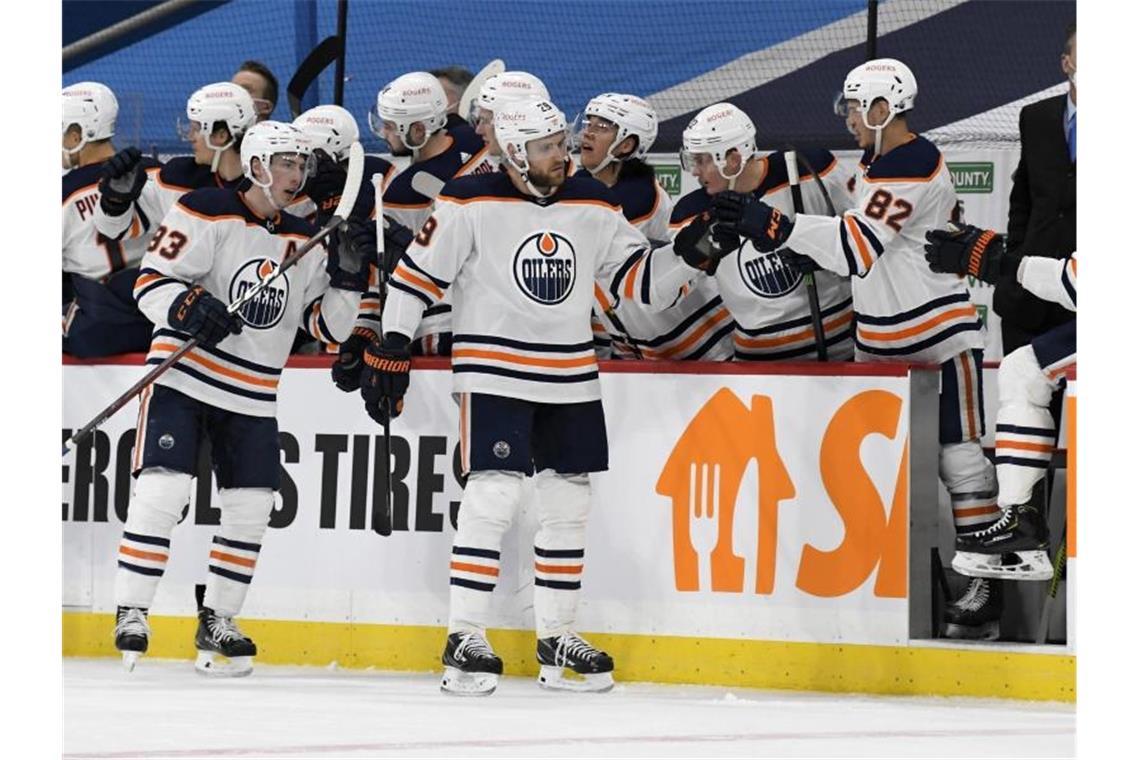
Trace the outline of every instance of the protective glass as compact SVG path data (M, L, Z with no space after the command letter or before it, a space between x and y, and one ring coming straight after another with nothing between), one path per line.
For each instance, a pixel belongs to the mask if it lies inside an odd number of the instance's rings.
M575 150L580 151L582 142L582 138L586 133L596 137L616 134L618 127L610 120L594 115L586 115L580 112L574 119L570 130L572 145Z

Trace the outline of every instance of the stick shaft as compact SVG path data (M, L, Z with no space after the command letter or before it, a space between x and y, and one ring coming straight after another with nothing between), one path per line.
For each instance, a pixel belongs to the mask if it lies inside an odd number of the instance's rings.
M804 274L804 282L807 289L813 332L816 344L817 359L822 362L828 361L827 349L817 286L815 281L814 274L809 272ZM797 216L804 211L802 192L799 181L799 171L797 159L797 154L795 150L786 150L784 154L790 190L792 195L794 212Z

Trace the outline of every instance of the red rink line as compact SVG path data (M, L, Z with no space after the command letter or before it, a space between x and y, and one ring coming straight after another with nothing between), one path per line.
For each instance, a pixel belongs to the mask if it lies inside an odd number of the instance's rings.
M67 760L125 758L193 758L204 757L296 755L318 753L384 751L388 752L443 749L555 746L579 744L629 744L700 743L891 739L962 738L963 732L957 729L931 729L910 731L853 731L675 735L617 736L499 739L465 739L413 742L288 746L256 748L225 748L141 751L122 751L107 753L66 753L62 756ZM1074 730L1055 728L1008 728L982 729L970 727L969 737L1074 736Z

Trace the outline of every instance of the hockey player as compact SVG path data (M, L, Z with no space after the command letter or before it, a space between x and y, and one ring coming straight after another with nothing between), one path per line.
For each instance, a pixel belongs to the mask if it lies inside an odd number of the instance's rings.
M507 71L488 78L471 104L471 113L467 116L477 135L485 142L485 152L478 154L477 159L484 162L486 168L480 165L459 175L481 173L498 170L502 152L496 138L494 122L495 114L499 109L521 101L536 98L549 100L550 96L544 83L531 73L523 71Z
M593 176L614 191L626 218L651 241L668 241L672 200L656 180L654 170L644 160L657 136L657 116L651 105L634 95L605 93L590 100L574 129L575 142L580 148L581 176ZM595 344L601 358L686 359L724 360L732 357L733 319L722 305L714 279L702 276L675 305L665 310L651 311L635 298L614 298L603 284L595 290Z
M744 240L709 272L735 324L734 355L740 360L815 360L817 350L807 287L801 272L785 265L779 255ZM790 213L794 209L784 154L780 150L764 156L756 153L756 130L749 116L731 103L718 103L701 110L683 132L682 166L699 179L701 187L680 198L673 211L671 223L676 230L730 197L760 201ZM829 360L849 360L853 353L851 326L853 318L850 288L844 277L823 271L815 276ZM827 185L827 191L839 209L845 207L834 156L826 150L813 150L802 153ZM826 201L809 171L803 170L800 177L806 211L827 214Z
M138 304L156 325L147 363L158 364L192 337L201 342L142 393L132 467L137 478L118 552L115 643L130 668L148 645L147 615L169 557L172 532L189 498L200 436L209 436L222 506L221 527L213 540L204 599L200 601L196 668L205 674L248 675L257 646L234 623L249 589L280 479L275 391L297 328L302 326L321 341L337 342L349 334L367 280L367 261L375 254L350 235L333 243L327 256L320 246L233 315L226 304L240 297L316 231L310 223L282 212L303 185L313 146L304 134L291 125L267 120L250 129L242 144L241 159L248 190L209 188L186 194L171 208L154 235L134 289ZM228 666L216 659L217 654L230 659Z
M988 527L998 516L994 469L980 446L984 428L981 322L962 280L954 275L930 272L922 253L927 231L945 226L957 204L953 184L941 153L932 143L908 130L907 114L914 106L918 85L908 66L894 59L875 59L856 67L847 75L843 88L847 126L864 152L854 186L855 206L837 218L802 213L793 221L778 209L753 196L717 198L713 217L750 240L763 252L781 250L790 265L811 269L818 266L852 279L856 332L855 345L857 361L903 360L938 363L942 366L939 475L950 494L959 552L964 550L962 535ZM979 578L961 599L947 609L948 634L997 637L1001 605L1000 589ZM985 606L967 609L966 600L982 600Z
M502 537L519 509L525 477L534 472L539 529L535 541L535 615L541 686L601 691L612 687L613 660L573 632L584 561L586 519L590 504L589 473L607 469L608 454L596 359L590 337L590 314L595 278L650 303L669 305L697 272L684 262L708 260L697 247L708 226L682 230L675 244L655 249L622 215L612 193L592 178L566 177L567 139L565 117L547 100L527 100L496 112L496 135L507 162L505 172L452 180L437 199L437 208L394 272L383 313L385 336L367 349L361 390L368 413L380 423L400 414L409 380L409 342L425 309L454 289L456 337L452 356L454 387L459 403L462 466L469 473L451 557L451 602L442 687L447 692L486 694L494 690L503 665L485 639L491 596L498 574ZM563 667L585 677L582 681L564 678Z
M256 60L248 60L243 62L232 78L232 82L241 86L249 92L253 101L259 122L270 118L275 108L279 90L278 80L266 65Z
M137 308L132 295L132 288L145 247L142 237L119 242L103 235L95 228L94 217L100 202L99 181L108 166L118 160L113 143L118 107L114 93L100 82L81 82L62 89L62 145L63 168L69 170L62 177L62 265L65 289L63 328L63 349L65 353L83 357L99 357L119 353L145 350L150 341L151 323ZM156 162L140 158L140 164L146 169L158 166Z
M95 214L95 227L111 240L122 241L141 237L149 240L157 224L181 196L195 189L212 187L235 188L244 181L240 151L241 136L257 121L253 100L244 88L228 81L204 86L191 95L187 102L188 128L184 136L193 143L194 155L173 157L159 169L148 169L144 180L141 155L135 147L120 151L109 165L100 185L100 205Z
M1054 449L1056 434L1050 407L1052 395L1061 388L1076 365L1076 318L1033 339L1030 343L1003 357L998 374L999 404L996 420L995 462L999 489L997 501L1003 516L987 529L963 536L963 550L954 557L954 569L968 576L1022 580L1048 580L1054 573L1047 554L1049 536L1046 520L1035 504L1045 500L1031 498L1036 487L1041 486ZM971 275L991 284L1010 276L1036 296L1076 312L1076 258L1057 259L1006 253L1004 237L969 225L927 232L926 258L932 271Z

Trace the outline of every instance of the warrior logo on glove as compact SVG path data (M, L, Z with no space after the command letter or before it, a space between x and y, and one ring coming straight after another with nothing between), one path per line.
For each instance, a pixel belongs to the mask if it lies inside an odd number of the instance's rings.
M242 307L239 313L248 326L258 329L270 329L279 323L284 315L289 293L289 276L287 272ZM263 279L273 274L277 265L267 258L258 258L247 261L237 271L230 283L229 296L231 302L238 300L251 288L260 284Z
M572 290L576 275L576 256L574 248L568 239L557 233L546 231L529 236L517 249L514 260L514 275L517 286L532 300L545 305L555 305L564 301Z

